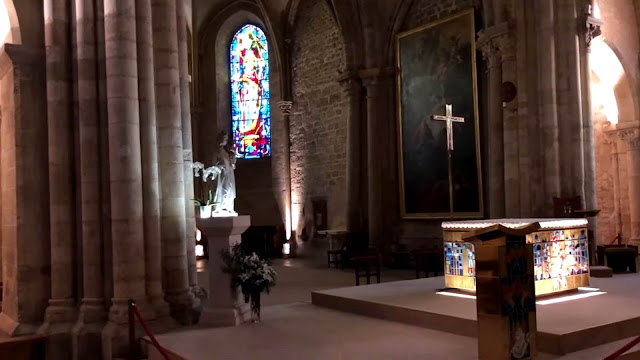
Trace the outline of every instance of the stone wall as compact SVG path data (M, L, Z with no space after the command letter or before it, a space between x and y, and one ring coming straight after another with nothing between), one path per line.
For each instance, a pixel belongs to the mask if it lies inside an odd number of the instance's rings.
M291 146L292 202L300 217L303 211L308 223L312 212L310 200L315 197L327 198L328 228L342 228L346 226L346 202L347 128L349 112L349 99L339 82L340 73L346 70L347 64L344 42L336 22L328 5L324 1L314 0L301 3L293 35L292 72L293 112L290 123ZM294 226L299 232L305 225L302 220L295 223L296 215L294 212Z
M404 21L402 28L404 30L409 30L449 16L455 13L473 7L473 0L440 0L436 1L432 0L416 0L411 6Z

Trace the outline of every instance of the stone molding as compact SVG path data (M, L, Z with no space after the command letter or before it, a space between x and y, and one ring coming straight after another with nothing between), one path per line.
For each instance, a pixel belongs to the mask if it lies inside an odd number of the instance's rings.
M286 101L282 101L278 102L278 105L282 113L282 115L287 116L291 115L293 106L293 102L292 101L284 100Z
M362 80L364 85L367 86L378 82L386 78L390 78L396 75L396 68L392 66L384 67L370 68L362 69L358 71L358 75Z

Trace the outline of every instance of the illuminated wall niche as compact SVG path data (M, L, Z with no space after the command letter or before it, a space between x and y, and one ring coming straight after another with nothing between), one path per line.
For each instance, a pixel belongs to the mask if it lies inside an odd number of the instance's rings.
M232 127L233 141L239 158L252 159L267 157L271 156L271 123L269 77L268 46L266 37L263 31L255 25L247 24L237 31L230 43L230 72Z

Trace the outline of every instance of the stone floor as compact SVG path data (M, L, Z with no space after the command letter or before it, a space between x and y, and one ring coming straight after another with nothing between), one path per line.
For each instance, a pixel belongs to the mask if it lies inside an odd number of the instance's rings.
M159 342L173 353L181 355L175 359L199 360L220 359L368 359L477 359L476 338L450 334L414 326L317 307L310 304L311 291L354 286L355 280L352 270L326 269L326 258L316 256L303 259L278 260L274 264L279 276L277 285L270 294L263 297L262 322L257 324L246 324L236 327L201 329L195 328L158 336ZM383 269L382 282L413 279L416 275L410 270L395 270ZM591 352L587 351L559 357L542 354L536 358L542 360L551 359L575 360L580 359L601 359L602 355L595 355ZM598 354L607 354L630 340L626 339L595 351ZM634 355L623 359L634 359Z

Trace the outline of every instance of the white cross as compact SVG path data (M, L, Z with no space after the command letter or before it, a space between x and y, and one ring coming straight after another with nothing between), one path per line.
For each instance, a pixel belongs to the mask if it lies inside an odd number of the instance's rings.
M432 118L433 120L446 121L447 143L447 147L448 151L452 151L454 149L453 144L453 122L464 123L464 117L454 117L452 114L452 104L446 104L446 116L438 115L433 115Z

